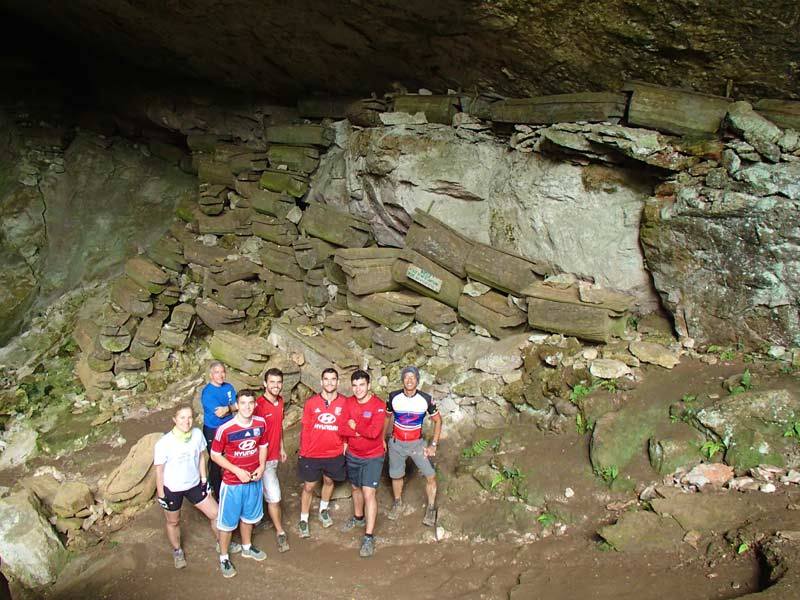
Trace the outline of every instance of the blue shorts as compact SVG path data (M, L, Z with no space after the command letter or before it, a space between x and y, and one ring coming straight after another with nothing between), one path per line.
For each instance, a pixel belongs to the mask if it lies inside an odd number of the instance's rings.
M249 524L257 524L263 517L263 505L262 484L260 480L246 483L231 485L222 482L221 488L217 526L220 531L230 532L237 528L240 521Z

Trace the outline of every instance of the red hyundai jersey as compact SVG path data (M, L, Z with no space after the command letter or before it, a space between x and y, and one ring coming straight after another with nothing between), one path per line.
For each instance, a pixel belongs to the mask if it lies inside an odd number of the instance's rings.
M339 393L331 403L326 403L320 394L315 394L306 401L303 412L300 449L300 456L307 458L332 458L343 454L345 444L339 434L339 427L346 402L346 397Z
M347 439L348 445L348 453L358 458L375 458L383 456L384 452L383 428L386 416L386 403L374 394L363 405L353 396L347 398L340 425L339 434ZM349 420L355 421L355 431L348 425Z
M259 466L259 448L267 446L266 422L260 416L253 416L249 426L243 426L238 423L238 418L234 418L220 426L217 430L211 448L212 453L223 454L227 460L236 466L251 472L255 471ZM236 485L242 483L236 475L227 469L223 469L223 482L230 485Z
M273 404L263 395L257 398L254 414L264 419L266 423L267 433L267 437L269 445L267 460L279 460L282 434L284 410L284 400L282 396L277 396L277 404Z

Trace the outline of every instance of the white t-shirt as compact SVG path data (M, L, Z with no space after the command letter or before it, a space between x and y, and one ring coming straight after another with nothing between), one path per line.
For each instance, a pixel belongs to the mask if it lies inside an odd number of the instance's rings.
M199 462L201 453L206 450L206 442L200 430L194 427L191 431L191 438L185 443L169 432L156 442L154 453L154 465L164 465L164 486L170 490L177 492L187 490L199 484L200 480Z

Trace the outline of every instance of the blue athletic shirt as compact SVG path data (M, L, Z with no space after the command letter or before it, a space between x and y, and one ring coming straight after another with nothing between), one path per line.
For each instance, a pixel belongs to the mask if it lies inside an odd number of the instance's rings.
M233 414L228 414L221 418L216 416L214 410L218 407L226 407L236 402L236 393L234 388L231 384L226 382L219 386L209 383L203 388L201 395L201 401L204 412L204 426L213 429L217 428L232 418Z

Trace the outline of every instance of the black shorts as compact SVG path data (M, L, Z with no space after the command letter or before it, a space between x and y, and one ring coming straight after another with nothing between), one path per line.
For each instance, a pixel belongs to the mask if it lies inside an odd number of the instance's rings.
M164 485L164 496L169 506L166 510L170 512L174 512L180 510L184 496L190 502L195 505L203 501L207 496L207 486L201 482L192 488L183 491L173 492Z
M352 485L356 487L366 487L377 488L382 474L384 460L383 456L372 458L359 458L347 453L346 462L347 476Z
M300 479L305 482L316 482L324 475L337 482L345 481L346 477L345 460L344 455L331 458L313 458L299 457L298 464L298 474Z

